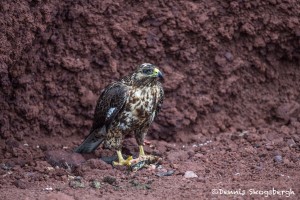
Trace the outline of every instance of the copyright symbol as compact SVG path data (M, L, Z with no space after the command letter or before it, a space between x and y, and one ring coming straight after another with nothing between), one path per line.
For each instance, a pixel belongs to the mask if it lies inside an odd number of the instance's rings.
M211 191L213 195L218 194L218 190L216 189L212 189L212 191Z

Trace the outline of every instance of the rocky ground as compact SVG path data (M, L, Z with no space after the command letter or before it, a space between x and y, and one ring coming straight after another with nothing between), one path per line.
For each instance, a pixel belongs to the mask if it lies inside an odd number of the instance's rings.
M213 1L114 1L110 0L96 1L43 1L35 0L14 2L5 0L0 2L0 110L0 165L0 199L130 199L134 198L151 199L225 199L229 198L244 199L259 199L268 194L252 194L258 191L291 191L270 196L275 199L299 199L300 189L300 71L299 67L300 51L300 4L295 0ZM161 156L163 160L160 167L154 170L143 169L135 173L122 168L114 168L98 158L112 156L113 152L101 149L90 155L73 154L72 150L81 142L91 126L94 107L101 90L109 83L134 70L137 65L145 62L155 63L165 74L166 80L164 84L166 98L161 112L149 133L149 144L145 152ZM133 139L127 138L124 144L124 154L135 154L138 150ZM239 194L224 194L235 191Z

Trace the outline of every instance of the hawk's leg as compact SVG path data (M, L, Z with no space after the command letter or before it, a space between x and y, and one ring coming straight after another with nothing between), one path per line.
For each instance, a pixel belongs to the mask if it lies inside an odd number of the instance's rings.
M134 159L131 161L132 165L131 167L133 171L136 171L144 167L148 167L149 165L159 163L157 162L161 159L159 157L148 154L148 155L145 154L143 146L144 142L144 139L147 132L145 131L136 131L135 134L136 140L139 146L139 154L138 158Z
M118 158L118 162L114 161L113 164L115 166L130 166L131 164L132 156L130 156L125 160L122 155L121 149L122 145L121 146L122 137L119 136L122 134L115 134L114 137L110 137L110 138L106 140L105 145L106 146L110 148L116 149L117 154ZM115 136L117 135L118 137Z
M143 150L143 145L139 145L139 157L145 156L144 149Z
M143 146L144 146L144 139L148 130L149 129L143 129L145 130L137 131L135 133L135 137L137 142L139 146L139 154L138 159L144 158L147 157L145 154Z

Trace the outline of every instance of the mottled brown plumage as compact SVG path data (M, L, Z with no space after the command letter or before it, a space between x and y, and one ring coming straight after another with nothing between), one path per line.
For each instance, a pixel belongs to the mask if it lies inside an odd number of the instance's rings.
M164 94L162 86L158 79L162 77L161 72L153 65L148 63L144 63L133 73L127 76L122 79L107 86L102 93L99 99L95 110L93 126L92 127L89 135L75 151L81 153L88 153L93 151L103 142L105 147L119 151L121 148L121 142L125 135L134 133L137 143L142 147L144 139L151 124L159 112L162 106Z

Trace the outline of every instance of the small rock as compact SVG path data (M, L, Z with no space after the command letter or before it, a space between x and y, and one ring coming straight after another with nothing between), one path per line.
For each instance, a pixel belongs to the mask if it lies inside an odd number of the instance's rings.
M103 178L103 182L105 182L112 185L113 184L116 182L116 178L111 176L107 176Z
M101 183L99 181L95 180L94 179L91 183L91 187L96 188L94 189L99 189L101 187Z
M170 170L165 172L160 172L155 175L159 177L168 176L172 176L170 175L174 174L175 171L174 170Z
M293 147L297 145L296 144L294 140L293 139L289 139L288 138L287 143L289 147Z
M269 150L269 151L274 149L273 145L271 144L266 144L266 149Z
M46 169L49 171L51 171L56 170L52 167L47 167Z
M75 176L74 179L76 181L80 181L81 183L82 177L80 176Z
M274 161L278 163L280 163L284 160L283 159L281 155L278 155L274 156Z
M74 180L75 178L75 176L69 175L67 176L68 180Z
M149 183L143 184L141 183L136 180L133 180L128 183L131 183L132 186L138 189L144 190L151 189L151 185L149 185L153 182L147 182Z
M162 173L163 172L164 173L168 171L168 170L164 168L163 168L161 165L159 169L158 167L158 172Z
M0 166L3 170L9 170L13 167L9 165L11 164L2 163Z
M224 58L218 55L216 55L215 58L215 62L218 66L223 67L226 65L226 58Z
M184 175L185 178L194 178L199 177L192 171L186 171Z
M135 187L141 184L136 180L132 180L132 181L129 182L133 185L131 186L135 186Z
M226 52L224 56L225 56L225 57L228 61L232 61L233 60L233 56L231 52Z
M42 190L49 191L53 191L53 188L51 187L47 187L44 189Z
M75 189L76 188L84 188L85 187L84 183L80 182L82 181L77 180L73 180L69 182L69 186Z

